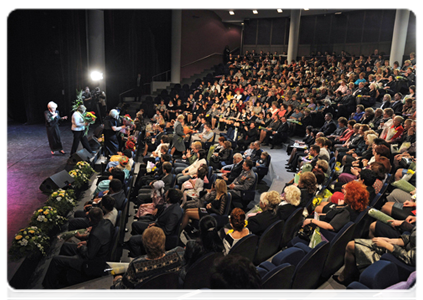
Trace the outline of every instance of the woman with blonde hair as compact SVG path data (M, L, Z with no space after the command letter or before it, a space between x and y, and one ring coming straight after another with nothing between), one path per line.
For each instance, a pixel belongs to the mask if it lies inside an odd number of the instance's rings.
M261 235L270 225L279 220L279 218L276 212L279 204L281 200L280 194L275 191L271 191L261 194L259 205L262 211L261 213L257 213L256 215L249 218L248 221L248 229L253 233L257 235Z
M282 197L282 201L280 203L278 207L277 214L280 220L286 221L293 212L298 208L300 203L301 203L301 191L298 187L294 185L290 185L285 188L284 193L281 197Z
M228 197L227 186L225 181L221 179L217 179L215 183L212 186L210 193L214 193L216 195L212 201L206 204L205 208L201 207L202 208L190 208L186 209L182 219L181 230L185 228L189 222L190 219L194 219L198 220L202 217L211 213L214 213L222 216L225 210Z

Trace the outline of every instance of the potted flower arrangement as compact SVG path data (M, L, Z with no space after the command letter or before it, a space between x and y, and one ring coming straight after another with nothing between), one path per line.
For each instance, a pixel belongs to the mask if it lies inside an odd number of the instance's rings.
M62 225L66 220L66 218L65 218L59 214L56 208L49 206L45 206L35 211L31 219L30 224L32 226L36 226L41 229L41 230L47 234L51 232L52 231L54 227Z
M81 169L77 168L73 169L74 170L69 171L69 175L74 178L74 182L73 184L77 189L81 189L89 180L89 178Z
M44 203L48 206L51 206L57 209L58 213L63 216L66 216L76 205L76 198L74 192L74 190L70 189L68 190L58 189L50 195L46 203Z
M82 171L88 177L89 177L95 172L94 170L88 162L84 161L79 161L74 168L74 169L78 169Z
M16 235L9 250L10 259L13 261L16 261L25 257L33 257L41 254L44 256L46 255L46 251L49 246L49 237L39 227L35 226L32 226L21 229Z

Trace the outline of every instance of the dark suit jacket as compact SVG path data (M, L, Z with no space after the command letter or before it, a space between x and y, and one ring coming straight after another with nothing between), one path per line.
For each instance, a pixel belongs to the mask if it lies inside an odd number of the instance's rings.
M124 201L126 197L126 196L123 189L118 192L113 194L111 194L109 195L115 199L115 208L118 210L123 210Z
M260 159L261 155L262 151L263 152L261 149L255 150L257 149L254 149L252 155L251 153L250 159L254 162L255 162Z
M392 103L391 108L395 111L393 112L397 115L401 115L402 114L403 104L401 101L397 101L397 102Z
M174 234L179 222L180 221L183 214L183 212L178 202L177 204L172 204L166 208L165 207L164 211L160 214L155 222L156 226L162 228L166 236L168 236Z
M258 214L248 219L248 228L253 234L257 235L261 235L270 225L279 220L279 218L277 214L275 214L271 211L265 211L263 212Z
M327 136L331 134L336 130L337 126L337 124L332 120L328 122L325 122L323 126L321 127L320 131L322 132Z
M244 139L246 143L251 144L249 143L254 142L259 139L258 138L259 136L257 128L252 128L254 129L249 129L245 134L246 139Z
M79 252L82 258L92 261L105 261L109 253L110 246L113 237L114 227L110 220L102 219L98 224L93 226L88 238L87 245L80 248Z
M173 178L172 174L167 174L169 175L164 176L159 180L162 180L163 181L165 185L164 188L166 191L170 189L171 188L172 178Z
M229 185L231 183L241 174L242 170L243 161L242 161L238 164L233 166L233 167L230 173L229 172L228 180L227 184Z

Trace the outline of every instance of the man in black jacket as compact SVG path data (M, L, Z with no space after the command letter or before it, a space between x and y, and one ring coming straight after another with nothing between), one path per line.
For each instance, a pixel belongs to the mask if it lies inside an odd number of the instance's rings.
M230 172L227 176L225 173L222 177L228 185L232 183L240 174L242 170L243 160L242 156L240 153L236 153L233 157L233 161L234 163L231 167ZM220 171L223 172L224 168Z
M101 268L106 266L105 262L108 258L112 241L114 228L110 220L103 219L103 211L98 207L94 207L90 211L88 216L92 227L87 241L82 241L77 244L73 243L64 243L60 250L60 254L53 257L43 282L44 288L49 289L62 288L62 287L79 283L84 276L80 273L85 265L89 267L84 271L88 274L90 268ZM71 270L75 271L72 274L67 272Z
M247 146L251 144L250 143L255 141L259 138L259 134L257 129L256 126L255 122L251 122L249 128L246 126L244 126L245 131L243 139L238 141L237 143L240 149L241 150L245 150Z
M337 126L337 124L333 121L333 117L332 114L328 113L325 116L325 122L323 126L321 127L320 131L324 133L325 136L329 136L330 135L336 130Z
M354 96L352 95L352 91L349 89L347 89L346 94L346 96L342 97L338 104L338 117L342 116L347 118L349 117L351 113L355 111L356 100Z
M286 117L281 117L281 123L276 131L274 131L272 136L270 138L271 149L274 149L274 146L278 144L286 142L286 141L288 137L288 133L289 127L287 122Z
M155 221L142 220L132 223L132 235L133 235L124 247L128 247L131 252L131 257L136 257L140 255L145 254L145 251L142 242L142 234L144 231L146 229L153 226L160 227L164 232L166 236L174 235L179 227L180 222L183 215L183 211L180 206L180 202L183 196L183 194L180 190L176 189L170 189L166 194L166 201L167 205L157 210L157 214L158 216Z

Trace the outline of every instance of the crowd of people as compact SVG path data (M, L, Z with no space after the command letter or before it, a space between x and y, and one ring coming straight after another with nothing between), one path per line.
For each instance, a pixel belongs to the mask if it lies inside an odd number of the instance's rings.
M117 220L108 198L114 199L115 210L120 210L124 190L135 160L142 162L127 198L137 206L136 220L130 225L132 237L123 245L134 259L124 274L116 277L112 288L132 288L155 275L165 272L179 272L182 284L191 264L209 252L221 252L226 256L216 264L211 276L212 288L260 288L260 277L251 261L230 254L232 247L244 237L253 234L259 236L277 220L287 220L297 208L304 207L309 214L300 227L313 226L336 233L366 209L385 185L393 182L381 211L392 217L391 226L378 221L371 224L369 237L363 236L349 243L345 252L345 269L334 280L345 285L356 279L360 271L380 258L381 253L390 252L407 264L415 265L415 225L416 97L415 79L416 65L414 52L401 68L397 62L391 67L388 60L376 50L373 55L363 56L329 54L288 62L276 53L246 53L237 57L230 55L222 73L193 85L188 94L176 92L168 99L159 99L152 117L140 110L133 119L127 115L121 117L118 110L112 109L104 120L104 150L110 161L100 179L92 202L70 220L70 230L88 228L85 237L78 233L75 237L89 242L67 248L54 258L45 281L45 287L54 288L60 278L57 274L69 268L80 268L81 259L76 263L68 257L77 253L91 259L109 247L113 235L101 219ZM294 179L286 184L282 192L270 191L261 194L259 203L250 213L242 193L253 189L259 168L270 166L270 153L261 147L272 147L287 143L287 171L295 173ZM218 226L217 218L224 215L230 202L229 221ZM188 240L184 249L179 246L181 233L187 233ZM167 241L176 237L178 242L170 249L166 249ZM188 239L197 231L198 239ZM289 137L300 137L290 144ZM45 117L54 118L54 110ZM313 210L321 217L314 219Z

